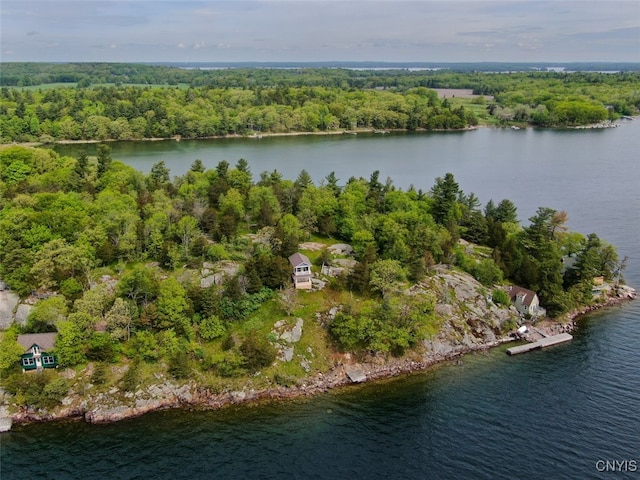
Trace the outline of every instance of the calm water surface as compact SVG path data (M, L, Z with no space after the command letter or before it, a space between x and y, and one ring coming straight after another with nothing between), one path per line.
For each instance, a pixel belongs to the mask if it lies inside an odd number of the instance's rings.
M181 478L198 479L273 478L540 479L640 478L640 472L598 472L597 461L640 461L640 301L584 318L572 343L516 357L507 357L502 347L484 355L469 355L461 365L445 365L416 376L350 388L306 400L267 405L235 407L213 412L161 412L111 425L93 426L78 422L23 426L1 436L0 479L30 478ZM586 233L593 231L618 246L620 254L631 257L625 276L632 285L640 285L640 257L637 253L640 230L640 177L637 158L640 145L640 120L606 131L520 131L485 129L470 133L273 139L150 144L115 144L113 156L146 171L163 159L176 175L184 172L197 157L210 167L224 158L233 164L239 158L247 159L255 173L276 168L292 179L305 167L317 182L333 169L339 177L368 176L375 170L392 177L397 186L430 189L434 178L451 170L465 192L473 191L483 200L509 198L518 205L521 218L526 220L541 205L568 211L571 228Z

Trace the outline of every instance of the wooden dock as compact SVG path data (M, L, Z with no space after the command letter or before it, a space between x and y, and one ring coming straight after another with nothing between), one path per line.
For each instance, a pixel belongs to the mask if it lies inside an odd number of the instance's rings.
M507 353L510 355L515 355L527 352L534 350L548 347L554 345L571 341L573 337L567 333L561 333L561 334L545 337L535 342L530 343L523 345L518 346L507 349Z
M360 383L365 381L367 377L364 371L360 365L346 365L345 368L345 372L349 379L354 383Z

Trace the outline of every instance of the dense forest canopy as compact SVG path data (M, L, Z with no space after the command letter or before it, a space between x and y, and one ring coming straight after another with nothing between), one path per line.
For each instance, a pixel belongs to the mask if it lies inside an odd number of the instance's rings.
M477 123L473 111L439 100L435 91L424 88L410 89L402 93L370 90L348 90L326 87L285 87L246 89L230 88L181 88L100 86L88 89L62 88L38 91L10 89L2 89L0 96L0 125L3 141L27 141L131 139L180 137L197 138L241 134L307 132L349 130L357 128L397 129L461 129Z
M44 63L6 62L1 64L0 86L18 86L23 87L62 83L77 83L84 81L93 84L103 83L188 85L197 86L215 84L222 87L271 86L278 84L293 86L345 86L361 88L366 86L384 86L401 85L421 86L416 84L407 83L426 76L433 82L448 81L447 77L453 74L496 73L538 73L549 74L571 72L640 72L640 63L534 63L530 64L516 63L419 63L339 62L285 63L270 62L238 63L181 63L153 64L111 63ZM437 83L430 86L448 85Z
M490 289L507 279L536 291L551 314L558 314L589 301L594 276L612 279L619 262L614 248L593 235L586 236L565 231L566 213L541 207L524 228L520 226L515 205L507 199L487 202L484 209L475 194L463 192L450 172L436 179L431 191L401 190L375 172L368 178L339 179L331 172L316 186L304 169L295 180L287 180L277 171L261 173L256 183L248 165L242 158L233 166L224 160L211 170L196 159L188 173L173 180L163 161L156 164L147 176L111 158L109 147L101 144L96 157L63 158L51 150L22 147L3 147L0 153L0 277L23 297L35 292L59 292L71 308L88 295L100 268L114 268L123 274L118 286L119 298L130 303L135 328L172 324L176 332L187 335L193 327L193 315L218 317L223 321L237 321L270 296L268 292L287 286L291 278L287 258L297 250L299 243L315 236L334 238L352 244L357 262L351 273L333 286L363 295L386 297L405 281L420 282L435 263L450 264L469 272ZM162 273L201 267L204 261L234 260L241 269L222 287L208 291L209 300L187 282L157 283ZM179 312L164 317L159 302L164 288L171 288L171 298L180 298ZM487 249L481 259L470 257L458 240L463 239ZM562 257L575 259L572 269L563 269Z
M375 129L437 130L466 128L481 123L509 124L514 122L539 126L571 126L597 123L636 113L640 107L640 73L558 72L539 71L488 73L480 71L464 72L447 70L415 71L409 69L365 70L338 68L240 68L209 70L191 70L172 67L134 64L18 64L2 64L2 88L0 98L0 141L5 143L35 141L45 143L60 140L134 140L143 138L179 136L193 138L238 134L341 131L360 128ZM483 96L472 100L438 98L434 88L465 88Z
M209 170L196 158L187 173L172 180L164 162L159 162L145 175L111 158L109 146L99 143L96 156L63 157L51 150L19 146L0 146L0 278L22 297L38 300L22 326L15 323L0 335L0 379L16 405L52 409L71 389L70 376L48 372L33 376L22 374L18 363L25 349L16 342L20 333L56 332L55 353L61 367L73 367L82 380L73 387L78 394L115 389L128 395L165 374L177 379L193 379L201 386L217 392L250 384L292 386L313 372L325 372L337 351L360 355L399 356L416 349L446 329L436 308L441 295L450 295L447 283L437 295L443 272L470 273L482 286L472 282L490 309L511 304L505 286L512 282L536 291L552 316L591 302L595 277L616 281L622 268L614 248L596 236L565 231L566 213L540 207L527 226L520 225L516 206L509 199L482 204L473 193L464 193L450 172L436 179L430 190L400 189L374 171L369 178L340 179L331 171L317 186L303 169L295 180L285 179L279 171L261 172L256 182L247 162L241 158L233 165L224 160ZM338 242L349 243L354 254L333 256L327 248L309 253L316 275L321 266L343 268L341 275L323 278L324 289L300 294L292 287L290 257L308 239L325 246ZM300 362L276 361L282 353L276 328L295 328L304 317L305 336L296 348L305 353ZM493 327L499 335L515 329L515 316ZM472 328L464 320L458 329Z

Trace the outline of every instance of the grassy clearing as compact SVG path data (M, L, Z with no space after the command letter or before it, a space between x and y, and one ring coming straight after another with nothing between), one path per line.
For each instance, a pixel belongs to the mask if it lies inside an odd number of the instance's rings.
M447 98L452 106L463 106L467 110L473 111L480 125L488 125L490 126L497 125L498 122L496 118L490 115L487 109L487 106L495 102L486 100L483 104L481 100L461 97Z

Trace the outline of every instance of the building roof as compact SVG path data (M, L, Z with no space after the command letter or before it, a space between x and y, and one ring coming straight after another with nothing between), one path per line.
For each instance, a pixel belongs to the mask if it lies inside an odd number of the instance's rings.
M45 351L52 350L55 346L55 341L56 333L40 333L36 334L29 334L19 335L17 339L18 343L25 348L25 351L27 351L35 344L39 346L41 350Z
M508 291L511 301L515 301L516 297L520 296L522 299L522 304L528 307L530 306L534 298L537 294L533 291L519 286L511 285Z
M300 265L300 264L304 263L310 266L311 264L309 258L305 256L305 255L298 252L295 253L288 257L288 259L290 263L294 268Z
M561 259L562 264L561 273L564 273L569 270L572 269L575 264L577 260L577 257L573 256L569 256L565 255Z

